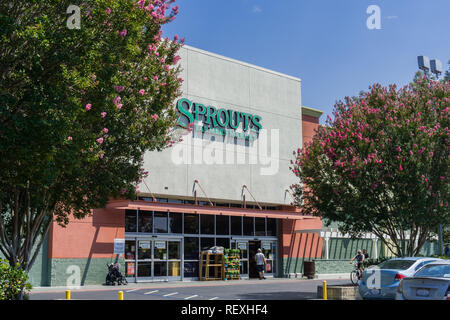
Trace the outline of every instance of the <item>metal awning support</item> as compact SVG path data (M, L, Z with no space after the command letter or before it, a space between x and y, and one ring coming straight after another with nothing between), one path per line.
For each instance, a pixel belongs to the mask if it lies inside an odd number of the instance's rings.
M196 179L194 182L194 190L195 188L195 184L197 184L200 188L204 195L207 199L210 205L210 206L214 206L210 199L208 197L203 189L199 183L198 179L197 181ZM195 189L194 191L195 201L197 205L197 197Z
M153 201L153 202L157 202L156 198L155 197L148 186L145 181L145 179L141 180L143 181L149 192L152 197Z
M262 210L262 208L255 198L254 197L246 185L243 185L243 190L246 189L249 193L258 206L259 209ZM244 209L246 207L245 194L243 194L244 205Z

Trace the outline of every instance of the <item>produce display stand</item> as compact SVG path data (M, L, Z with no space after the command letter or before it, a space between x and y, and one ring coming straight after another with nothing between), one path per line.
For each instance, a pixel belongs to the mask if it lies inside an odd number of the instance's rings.
M223 280L225 276L224 267L224 253L212 253L205 251L201 251L200 268L200 273L199 277L201 281L216 280ZM213 275L210 274L210 270L211 266L213 269Z
M225 276L226 280L240 280L240 263L241 265L240 256L240 250L238 249L226 249L224 253L225 254L224 259L225 257Z

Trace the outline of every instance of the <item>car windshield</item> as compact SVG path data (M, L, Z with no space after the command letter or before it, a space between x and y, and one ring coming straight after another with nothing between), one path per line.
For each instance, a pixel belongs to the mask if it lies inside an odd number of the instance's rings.
M378 268L383 269L392 269L405 270L412 266L416 261L414 260L388 260L378 265Z
M439 277L450 278L450 264L446 264L444 265L428 265L423 268L415 274L415 276L422 277Z

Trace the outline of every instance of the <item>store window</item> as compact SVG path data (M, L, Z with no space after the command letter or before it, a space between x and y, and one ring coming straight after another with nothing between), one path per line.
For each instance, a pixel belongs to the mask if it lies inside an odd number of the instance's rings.
M265 224L265 218L255 218L255 236L264 236L266 235L265 228L266 228Z
M201 234L214 234L214 215L200 215L200 222L201 230Z
M234 235L242 235L242 217L238 216L231 216L231 234Z
M125 215L125 232L137 232L137 215L136 211L132 210L126 210Z
M182 233L182 221L183 215L180 213L174 213L170 212L169 215L169 223L170 233Z
M230 248L230 239L228 238L216 238L216 246L224 247L226 249Z
M217 215L216 218L216 234L219 235L229 235L229 216L223 216Z
M267 221L267 236L275 236L277 235L276 224L276 219L268 218Z
M244 236L254 236L254 218L252 217L244 217L243 220L243 232Z
M168 233L168 216L167 212L154 212L154 232L157 233Z
M214 238L209 238L204 237L206 238L201 238L200 243L201 243L200 245L201 251L206 250L214 246Z
M199 216L196 214L184 214L184 233L187 234L198 234L199 232Z
M176 203L183 204L184 201L180 199L168 199L168 203Z
M139 232L148 233L152 233L153 231L153 212L151 211L140 211L138 217L139 222L138 224L139 228Z
M196 237L185 237L184 240L184 259L187 260L198 260L199 258L199 239Z
M184 265L184 277L189 278L195 277L199 277L199 262L197 261L193 262L185 262Z

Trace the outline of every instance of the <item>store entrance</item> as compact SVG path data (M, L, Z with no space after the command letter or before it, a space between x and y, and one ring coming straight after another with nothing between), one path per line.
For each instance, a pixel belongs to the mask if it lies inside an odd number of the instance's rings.
M125 263L126 267L125 272L128 281L158 281L181 280L181 241L178 239L164 239L142 238L136 239L127 239L125 243Z
M257 252L258 251L256 250L261 248L261 241L257 240L250 240L249 243L249 278L259 278L259 275L256 269L256 261L255 256Z

